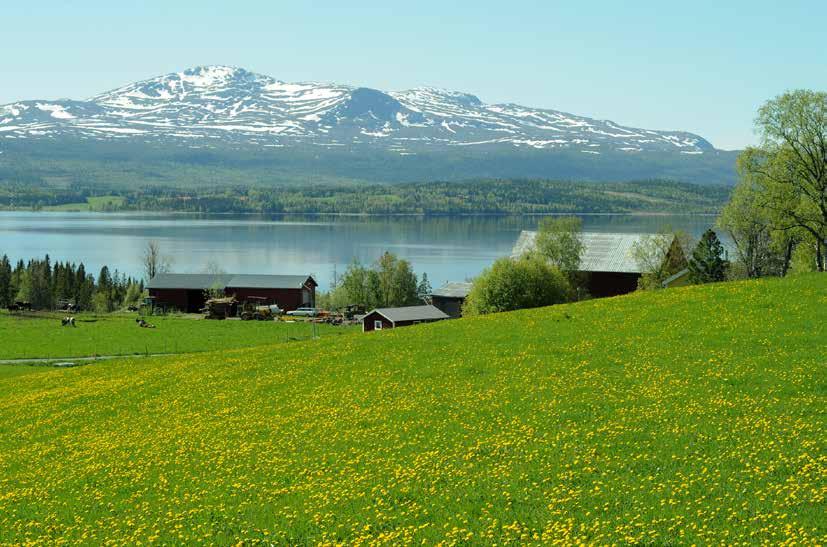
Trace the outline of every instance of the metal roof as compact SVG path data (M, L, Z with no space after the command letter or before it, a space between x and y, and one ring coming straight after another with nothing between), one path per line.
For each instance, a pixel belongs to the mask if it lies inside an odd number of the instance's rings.
M304 275L264 275L234 274L193 274L159 273L146 286L151 289L199 289L204 290L219 287L268 289L278 289L301 288L308 279L313 280L312 276Z
M611 233L585 232L580 235L584 245L584 250L581 260L580 271L589 272L638 273L643 273L643 269L634 257L633 250L646 236L650 238L651 234L632 233ZM512 251L512 258L516 258L535 248L537 231L522 231Z
M219 287L223 288L232 276L228 274L185 274L159 273L149 281L146 288L153 289L200 289L204 290Z
M373 313L377 313L394 323L405 321L416 321L446 319L451 317L432 305L422 305L420 306L414 306L391 308L377 308L365 315L367 316Z
M468 282L448 282L436 290L431 293L431 296L435 296L447 298L466 298L472 287L472 283Z
M239 275L233 275L227 283L226 287L243 288L275 288L279 289L286 288L300 288L310 279L316 284L315 279L308 275L270 275L243 274Z

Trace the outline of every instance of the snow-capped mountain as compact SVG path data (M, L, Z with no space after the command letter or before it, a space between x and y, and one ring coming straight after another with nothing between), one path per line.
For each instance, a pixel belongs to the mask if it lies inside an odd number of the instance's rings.
M596 154L606 151L635 152L677 152L697 155L715 149L704 138L690 133L638 129L552 110L531 108L513 104L485 104L474 95L431 88L395 92L323 83L289 83L234 67L204 66L127 85L84 101L64 100L28 100L0 106L0 140L73 136L85 139L139 139L143 141L172 140L200 147L221 141L264 147L281 147L299 143L335 147L378 147L407 156L423 149L490 146L575 151Z

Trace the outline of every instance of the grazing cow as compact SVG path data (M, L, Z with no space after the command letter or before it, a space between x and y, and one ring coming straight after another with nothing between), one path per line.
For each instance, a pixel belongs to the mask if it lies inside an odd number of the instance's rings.
M61 321L61 325L63 326L67 326L76 327L75 321L75 317L64 317Z

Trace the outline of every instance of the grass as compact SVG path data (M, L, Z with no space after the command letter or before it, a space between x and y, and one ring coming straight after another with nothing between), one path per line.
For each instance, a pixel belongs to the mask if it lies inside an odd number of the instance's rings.
M67 314L50 313L10 314L4 311L0 313L0 359L85 357L89 356L192 352L236 348L276 343L290 339L307 339L313 335L312 325L308 323L222 321L208 321L185 316L148 317L155 329L139 328L135 322L136 314L122 314L102 315L82 314L76 315L76 328L62 327L59 320ZM322 337L346 332L354 327L317 325L317 334Z
M78 212L105 211L109 211L116 210L124 204L125 200L123 196L108 195L106 196L91 196L86 198L86 202L80 203L72 203L43 207L42 210L47 211Z
M124 362L109 362L0 380L0 543L211 543L459 543L814 544L827 542L827 468L825 414L827 407L827 275L682 288L659 292L293 344Z

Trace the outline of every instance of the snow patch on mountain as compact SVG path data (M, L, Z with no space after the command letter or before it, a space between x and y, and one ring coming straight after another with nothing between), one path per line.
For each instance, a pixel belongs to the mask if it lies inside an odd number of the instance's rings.
M638 129L548 109L536 109L514 104L486 104L473 94L430 87L390 92L342 85L310 82L289 83L234 67L216 65L198 67L129 84L83 101L23 101L0 107L0 132L3 138L34 138L70 136L92 139L137 137L165 141L190 140L194 138L217 139L250 146L280 147L295 144L315 144L323 146L368 146L411 155L418 149L458 146L500 146L579 150L584 152L615 151L626 153L669 151L700 154L714 149L705 139L691 133Z

